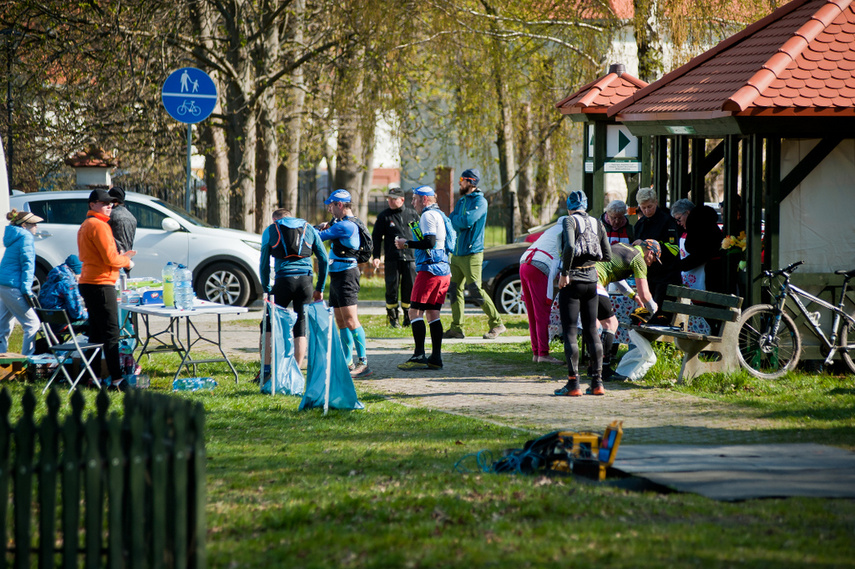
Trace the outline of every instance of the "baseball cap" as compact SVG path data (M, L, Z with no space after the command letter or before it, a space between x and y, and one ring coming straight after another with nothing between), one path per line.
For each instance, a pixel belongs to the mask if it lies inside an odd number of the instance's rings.
M95 189L90 193L88 201L91 203L97 202L114 203L117 201L115 197L111 196L108 190L104 189Z
M640 245L644 249L648 250L653 251L654 255L654 259L661 264L661 247L658 241L651 239L647 239L642 241Z
M324 202L325 205L328 205L334 202L351 203L352 199L351 194L347 190L343 189L336 189Z
M126 194L124 189L120 187L112 187L108 193L120 203L124 203Z
M436 194L433 188L427 185L423 185L413 189L413 193L417 195L426 196L435 196Z
M386 198L404 198L405 196L404 191L399 187L390 187L385 195Z

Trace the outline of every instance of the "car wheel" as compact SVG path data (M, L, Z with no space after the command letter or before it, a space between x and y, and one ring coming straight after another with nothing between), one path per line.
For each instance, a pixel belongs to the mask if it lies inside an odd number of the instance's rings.
M196 284L196 295L201 299L228 305L247 306L250 296L250 281L244 270L238 266L230 263L216 263L203 270Z
M37 264L34 271L34 279L31 288L34 296L38 296L40 289L41 285L46 281L48 271L43 268Z
M502 280L497 287L494 294L494 301L499 312L509 314L526 314L526 309L523 300L521 282L519 275L510 275Z

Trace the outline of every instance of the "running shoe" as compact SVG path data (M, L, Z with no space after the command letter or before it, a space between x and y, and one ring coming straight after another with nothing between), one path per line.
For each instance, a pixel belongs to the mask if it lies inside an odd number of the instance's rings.
M430 365L426 356L424 354L419 356L413 356L407 361L397 366L399 369L406 370L429 369Z

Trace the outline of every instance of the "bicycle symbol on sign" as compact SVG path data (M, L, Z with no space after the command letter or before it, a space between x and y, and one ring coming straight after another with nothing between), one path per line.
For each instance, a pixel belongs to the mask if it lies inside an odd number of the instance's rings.
M192 116L199 116L201 113L201 108L197 106L193 100L190 100L188 105L188 100L184 100L181 106L179 106L176 110L178 114L183 116L189 112Z

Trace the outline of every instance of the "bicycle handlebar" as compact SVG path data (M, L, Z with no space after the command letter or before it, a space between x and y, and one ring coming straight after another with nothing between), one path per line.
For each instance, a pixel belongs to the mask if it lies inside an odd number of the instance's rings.
M788 278L796 268L804 263L804 261L800 260L782 269L774 271L765 270L753 280L756 281L762 278L779 276L780 275L784 275Z

